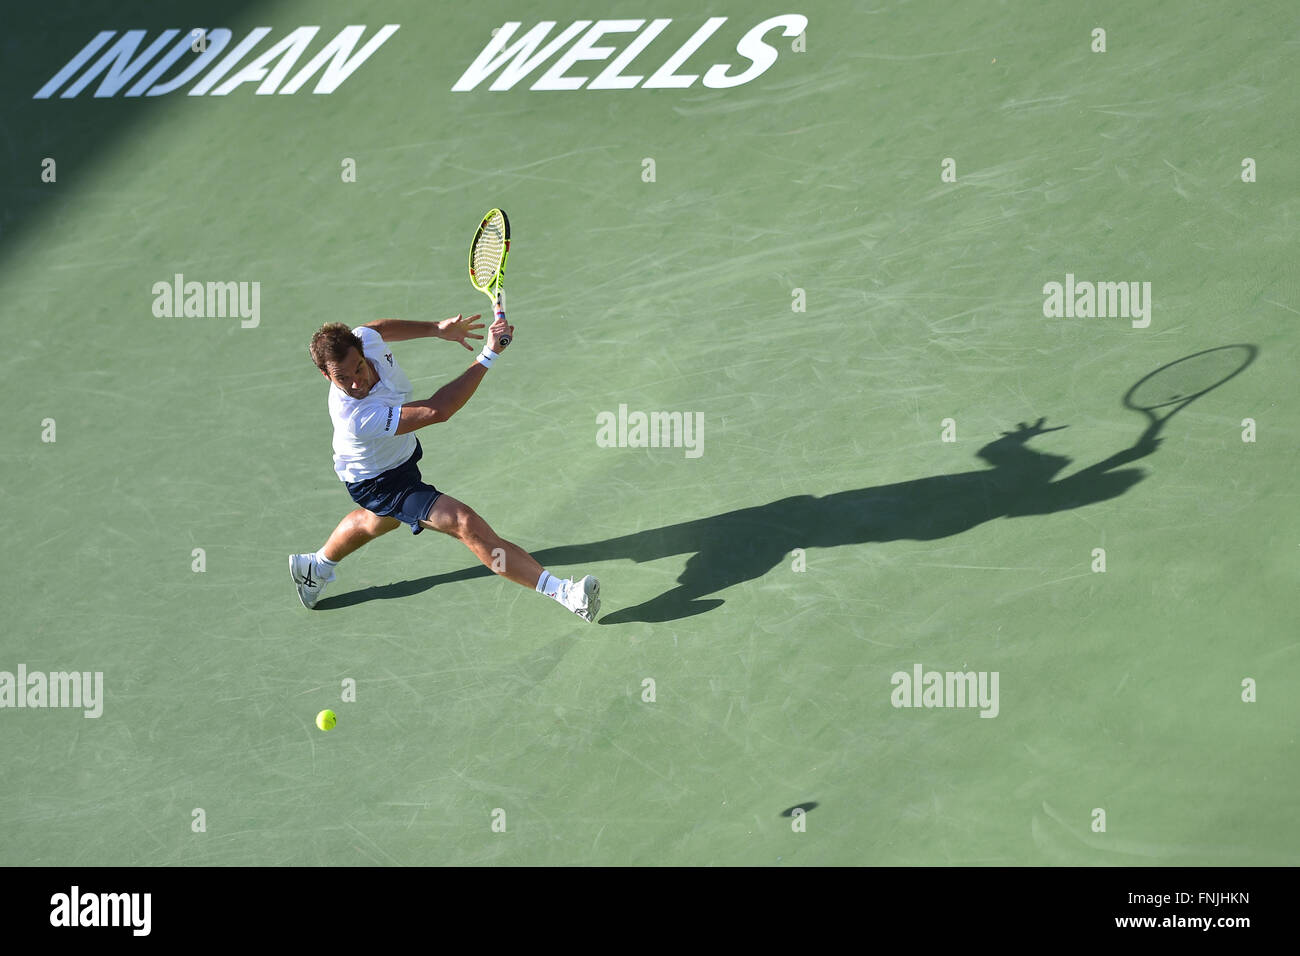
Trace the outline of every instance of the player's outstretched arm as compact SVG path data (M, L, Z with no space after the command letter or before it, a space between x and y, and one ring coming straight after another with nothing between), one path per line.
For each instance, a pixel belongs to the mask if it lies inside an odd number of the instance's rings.
M379 319L366 323L367 327L375 329L386 342L402 341L426 337L432 337L460 343L472 351L474 347L467 339L483 339L482 335L474 333L483 328L483 322L477 322L481 317L481 313L465 317L462 313L454 317L435 322L397 319Z
M486 360L481 357L456 379L443 386L427 400L404 404L401 409L399 424L394 434L404 434L431 425L447 421L468 402L481 382L487 370ZM489 329L489 349L497 354L505 348L499 342L503 335L513 335L514 329L499 317Z

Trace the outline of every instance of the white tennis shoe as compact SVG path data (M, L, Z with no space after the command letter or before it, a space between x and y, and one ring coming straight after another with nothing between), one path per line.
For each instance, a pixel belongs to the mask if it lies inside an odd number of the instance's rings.
M326 585L333 580L333 574L328 578L322 578L314 560L314 554L296 554L289 556L289 567L292 578L297 588L300 599L307 609L313 609Z
M600 609L600 583L594 576L588 575L576 582L570 579L564 581L560 603L586 621L593 622Z

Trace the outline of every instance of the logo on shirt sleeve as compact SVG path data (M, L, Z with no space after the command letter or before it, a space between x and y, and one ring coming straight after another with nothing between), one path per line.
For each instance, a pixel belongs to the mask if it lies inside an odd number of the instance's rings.
M393 422L393 408L389 406L387 419L384 431L391 431Z
M384 356L391 368L394 364L393 356L391 352L387 353L386 352Z

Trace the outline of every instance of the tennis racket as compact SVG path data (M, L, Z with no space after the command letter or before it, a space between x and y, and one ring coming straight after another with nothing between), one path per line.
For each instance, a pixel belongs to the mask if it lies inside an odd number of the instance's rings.
M494 313L498 308L504 313L503 279L510 243L510 225L505 213L499 209L493 209L482 219L471 245L469 255L469 276L474 287L488 296L493 303ZM511 337L507 334L498 339L503 348L509 344Z
M1144 376L1129 389L1122 400L1125 406L1146 415L1150 422L1145 437L1152 438L1175 413L1197 398L1232 379L1253 362L1258 351L1256 345L1236 344L1205 350L1173 361Z

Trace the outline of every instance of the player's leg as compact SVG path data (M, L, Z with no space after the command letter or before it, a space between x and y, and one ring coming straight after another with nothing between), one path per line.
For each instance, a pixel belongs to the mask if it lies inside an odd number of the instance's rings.
M483 564L510 580L525 587L534 588L543 570L540 564L520 547L498 536L482 517L465 504L444 493L436 501L428 516L421 524L426 527L455 537L467 546Z
M400 526L401 522L397 518L377 515L365 508L358 507L343 518L318 553L322 557L331 563L336 564L371 540Z
M290 555L290 571L304 606L311 608L315 606L326 584L334 580L334 571L341 560L375 538L399 526L401 522L396 518L380 516L359 506L342 519L319 551L313 554Z
M599 583L593 576L586 576L580 582L563 581L551 575L529 554L517 545L501 537L470 507L446 494L441 494L421 525L456 538L466 545L482 563L495 572L520 585L544 593L590 622L599 611Z

